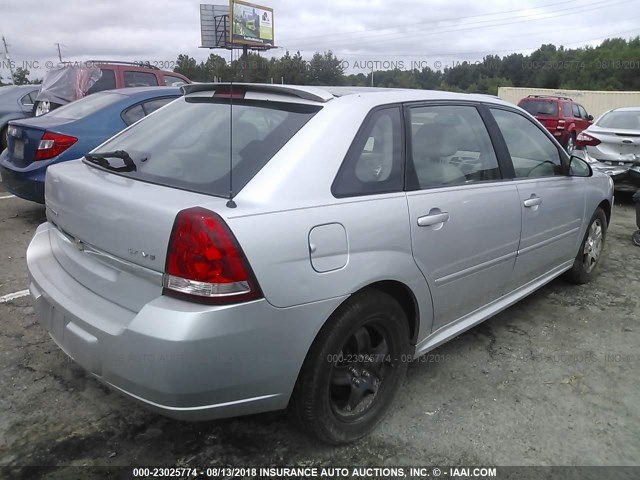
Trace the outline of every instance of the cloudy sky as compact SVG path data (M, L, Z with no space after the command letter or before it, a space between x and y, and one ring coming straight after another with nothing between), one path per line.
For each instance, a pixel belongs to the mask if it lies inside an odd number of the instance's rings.
M640 0L524 0L517 2L506 0L325 0L320 2L305 0L256 0L274 9L276 49L264 56L281 55L287 50L300 51L307 59L316 51L332 50L352 73L373 62L403 62L408 69L413 61L433 67L444 67L464 60L475 61L488 54L528 53L545 43L561 44L571 48L596 44L611 36L628 38L640 35ZM108 1L62 0L47 3L40 0L0 0L0 33L7 38L11 58L16 66L31 65L31 78L43 77L46 60L57 61L57 43L61 44L62 59L66 61L79 61L91 59L148 60L172 65L179 53L186 53L201 61L212 51L200 48L199 4L225 2L198 0L112 0ZM0 55L0 75L6 78L9 73L4 55ZM229 58L228 51L214 51Z

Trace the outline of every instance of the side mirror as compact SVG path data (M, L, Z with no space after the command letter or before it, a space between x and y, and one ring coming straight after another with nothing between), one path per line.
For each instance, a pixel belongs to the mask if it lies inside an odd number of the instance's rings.
M587 119L590 121L593 121L594 118L593 115L588 115Z
M574 155L572 155L570 159L569 166L569 175L576 177L592 177L593 173L592 169L588 162L582 158Z

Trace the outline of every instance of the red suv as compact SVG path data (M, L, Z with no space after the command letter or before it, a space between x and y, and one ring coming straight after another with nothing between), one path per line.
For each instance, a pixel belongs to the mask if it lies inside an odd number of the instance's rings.
M518 105L536 118L548 131L552 133L561 145L571 154L575 148L577 136L592 124L593 116L588 114L584 107L568 97L534 95L530 95L521 100Z
M82 66L69 65L50 71L44 80L33 107L33 115L40 116L60 106L90 94L105 90L132 87L155 86L165 86L178 87L191 82L188 78L178 73L161 70L156 67L143 65L136 63L112 61L92 61L84 62ZM94 78L90 83L86 83L93 72L100 77L96 82ZM78 85L91 85L88 90L84 88L78 89Z

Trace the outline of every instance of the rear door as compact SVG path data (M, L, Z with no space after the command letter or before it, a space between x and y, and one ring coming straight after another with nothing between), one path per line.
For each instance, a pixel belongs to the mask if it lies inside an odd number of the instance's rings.
M517 190L513 182L503 181L499 164L486 127L477 108L471 104L432 105L426 104L406 108L408 147L407 176L407 195L410 214L412 246L415 260L428 282L433 296L434 312L434 330L460 318L500 297L504 292L513 269L520 236L521 215Z
M509 283L509 290L513 290L547 274L564 264L573 260L577 253L580 232L585 214L586 191L583 178L571 177L565 174L564 154L544 131L531 120L518 112L496 107L490 109L500 130L502 139L506 144L514 170L522 215L522 233L513 275Z

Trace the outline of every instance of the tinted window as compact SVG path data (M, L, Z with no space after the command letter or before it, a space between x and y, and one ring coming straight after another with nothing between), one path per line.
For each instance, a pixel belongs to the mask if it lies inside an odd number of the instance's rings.
M500 179L499 165L488 132L476 108L468 106L428 106L410 109L412 143L412 170L408 167L408 180L414 174L414 181L408 181L409 188L424 188L463 184L469 182Z
M566 117L572 117L572 113L571 104L568 102L564 102L563 105L563 116Z
M588 117L588 115L585 109L580 105L578 105L579 109L580 115L581 118L586 120Z
M105 90L114 89L116 88L115 72L113 70L105 69L101 69L102 75L100 79L88 90L88 94L91 94Z
M168 98L162 98L151 100L129 108L123 114L123 118L126 124L130 125L147 115L152 113L158 109L174 100L178 97L170 97Z
M546 136L533 122L521 115L512 112L496 109L491 109L494 117L501 131L508 148L513 164L517 178L530 177L539 177L563 175L559 151L551 139Z
M123 118L125 122L129 125L131 125L145 116L145 113L142 105L136 105L126 110L123 114Z
M55 117L71 119L78 119L94 113L101 109L125 98L125 97L116 93L102 92L78 100L54 110L48 113L46 117L50 118Z
M187 82L181 78L165 74L164 77L165 86L172 86L176 87L181 86L187 84Z
M597 126L604 128L640 130L640 110L636 111L611 111L600 118L597 122Z
M33 98L32 100L31 95L30 93L28 94L23 96L20 100L21 104L26 106L31 105L33 105Z
M150 182L223 197L229 194L230 169L232 165L233 192L238 193L319 109L319 107L299 104L285 104L274 102L249 102L241 100L233 100L233 138L230 142L230 108L228 100L213 98L209 91L208 96L180 98L103 145L101 151L126 150L137 165L137 171L122 174L127 176Z
M124 86L127 87L155 86L157 86L158 82L156 76L151 73L132 71L125 71L123 75L124 79Z
M534 99L526 99L521 101L518 105L532 115L537 116L558 116L558 106L556 100Z
M338 197L363 195L399 191L403 189L402 168L402 140L401 115L399 107L394 107L375 111L368 116L353 143L334 182L332 189L333 194Z
M170 97L168 98L162 98L156 99L143 103L143 107L146 115L148 115L152 113L160 108L176 99L178 97Z
M577 118L580 118L580 112L577 104L572 104L573 110L573 116Z

